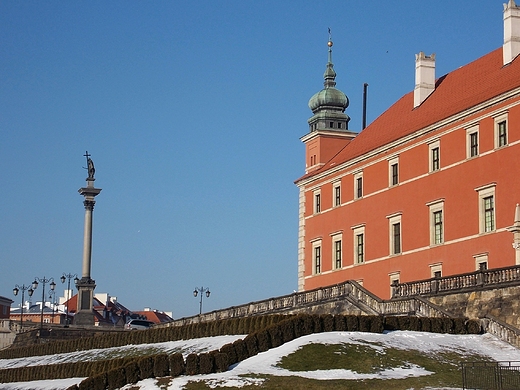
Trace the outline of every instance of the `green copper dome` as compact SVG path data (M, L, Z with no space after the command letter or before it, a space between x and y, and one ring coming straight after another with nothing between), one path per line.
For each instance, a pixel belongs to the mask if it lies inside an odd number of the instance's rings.
M314 114L315 113L321 110L331 110L344 112L349 105L349 101L346 95L335 87L336 83L335 80L336 74L333 68L332 57L332 43L330 40L328 44L329 48L329 56L327 66L324 75L324 89L313 95L309 101L308 105Z
M350 120L345 111L349 104L349 99L343 92L337 89L335 80L336 74L333 67L332 58L332 42L330 38L330 31L329 29L328 54L328 61L324 75L324 89L323 89L310 98L308 105L314 115L308 120L310 132L317 131L321 131L348 132L348 124Z

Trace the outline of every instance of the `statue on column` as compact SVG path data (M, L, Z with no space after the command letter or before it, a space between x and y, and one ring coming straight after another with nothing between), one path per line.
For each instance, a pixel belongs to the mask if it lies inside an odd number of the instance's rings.
M95 169L94 164L91 158L89 157L92 156L88 154L88 152L87 150L85 155L84 155L87 159L87 168L84 168L88 170L88 179L94 179Z

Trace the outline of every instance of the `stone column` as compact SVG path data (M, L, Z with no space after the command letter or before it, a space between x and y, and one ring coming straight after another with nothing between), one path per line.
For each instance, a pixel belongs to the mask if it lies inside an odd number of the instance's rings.
M94 325L93 304L93 300L94 290L96 286L94 281L91 277L91 261L92 239L92 226L93 212L95 203L94 199L102 190L94 187L94 171L93 164L87 154L87 163L89 167L89 176L86 180L88 185L79 189L78 192L85 198L84 202L85 210L84 233L83 255L82 266L82 277L77 283L78 293L77 312L74 318L74 324L83 326L88 325Z

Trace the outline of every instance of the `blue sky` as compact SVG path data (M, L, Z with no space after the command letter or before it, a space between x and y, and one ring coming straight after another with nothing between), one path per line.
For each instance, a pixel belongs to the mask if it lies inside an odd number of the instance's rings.
M349 96L350 130L360 131L363 83L368 83L368 123L414 86L414 53L436 53L437 78L503 45L502 0L416 2L409 0L381 1L268 1L102 1L74 2L0 1L0 177L2 185L0 208L0 295L12 298L14 284L30 283L36 277L54 277L58 283L57 293L64 293L59 278L64 272L81 274L84 208L77 190L85 185L84 154L88 149L96 166L96 186L102 188L94 210L92 273L98 292L107 292L134 311L146 307L173 312L175 318L198 314L198 301L191 293L197 285L211 288L211 298L204 300L204 312L294 292L297 286L298 189L292 182L304 173L304 148L299 138L307 133L307 120L312 114L307 105L309 98L323 87L323 75L327 59L327 29L331 27L337 87Z

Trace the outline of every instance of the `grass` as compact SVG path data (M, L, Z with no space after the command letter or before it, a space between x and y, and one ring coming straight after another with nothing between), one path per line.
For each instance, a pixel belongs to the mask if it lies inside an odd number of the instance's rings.
M434 354L410 350L403 350L395 348L385 348L380 344L363 341L363 344L308 344L291 354L282 358L278 366L287 370L295 372L295 376L249 375L242 378L261 379L260 384L246 385L239 389L276 389L299 390L309 389L384 390L420 389L431 387L451 387L462 388L462 377L459 363L467 361L491 361L488 357L477 355L469 355L463 351L453 351ZM419 366L431 372L431 375L398 379L334 380L317 380L304 378L297 376L296 372L334 369L346 369L362 374L376 374L382 370L403 367L410 367L414 365ZM198 390L214 388L203 381L192 381L186 386L186 390ZM240 388L226 386L226 389Z

